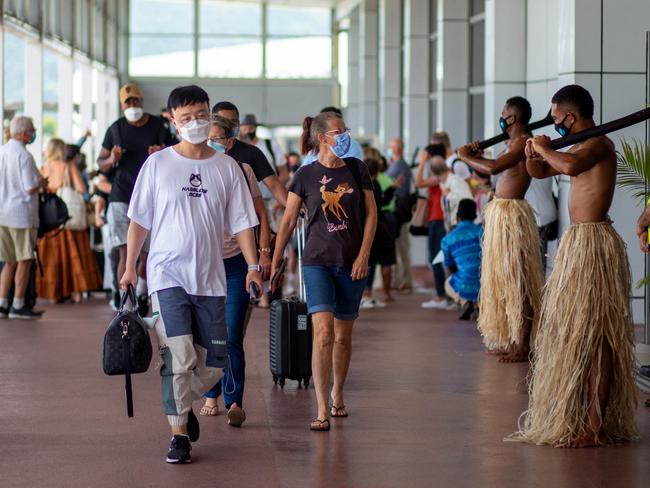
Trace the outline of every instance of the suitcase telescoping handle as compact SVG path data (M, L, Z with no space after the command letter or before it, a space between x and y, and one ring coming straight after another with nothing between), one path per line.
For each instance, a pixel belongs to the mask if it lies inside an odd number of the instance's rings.
M298 260L299 295L299 299L303 302L306 302L306 293L304 280L303 263L303 251L305 243L305 218L302 211L298 219L298 224L296 228L297 254Z

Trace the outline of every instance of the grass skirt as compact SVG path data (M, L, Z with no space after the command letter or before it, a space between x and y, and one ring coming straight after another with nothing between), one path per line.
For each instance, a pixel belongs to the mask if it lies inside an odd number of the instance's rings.
M519 430L510 439L559 446L568 446L588 432L586 422L590 403L588 383L591 367L599 368L603 343L609 344L612 356L609 393L604 418L598 407L607 442L618 442L636 438L635 412L637 395L634 379L634 332L630 304L631 276L624 243L609 222L571 225L562 238L553 270L545 289L536 340L528 410L520 417Z
M505 349L517 343L526 318L524 312L527 303L534 319L539 309L544 279L541 256L539 234L531 206L524 200L504 199L495 199L486 206L484 228L485 226L482 254L478 328L482 335L485 345L490 349Z

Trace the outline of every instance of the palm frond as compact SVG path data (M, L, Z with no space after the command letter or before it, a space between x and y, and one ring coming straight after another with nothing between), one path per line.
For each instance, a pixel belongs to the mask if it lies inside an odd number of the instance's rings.
M629 142L624 139L621 142L621 151L617 151L617 183L619 187L624 188L631 192L634 198L644 199L646 197L650 187L650 147L641 141L635 140Z
M645 286L650 286L650 276L646 276L637 282L635 286L638 289L642 288Z

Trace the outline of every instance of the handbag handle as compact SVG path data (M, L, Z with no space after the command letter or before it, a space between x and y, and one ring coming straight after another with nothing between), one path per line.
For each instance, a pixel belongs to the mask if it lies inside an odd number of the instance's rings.
M126 304L127 299L130 299L133 306L136 306L137 304L135 291L132 285L128 284L126 293L122 296L120 304L119 311L120 313L124 311L124 308Z

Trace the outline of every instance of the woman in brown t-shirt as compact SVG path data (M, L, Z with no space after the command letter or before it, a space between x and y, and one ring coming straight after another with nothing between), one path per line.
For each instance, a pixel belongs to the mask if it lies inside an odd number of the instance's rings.
M318 404L318 417L309 425L312 430L325 431L330 429L329 417L348 417L343 400L343 388L351 358L351 335L368 273L368 260L377 222L377 210L367 166L363 162L353 158L341 159L350 146L349 132L340 115L333 112L322 112L314 118L307 117L303 123L302 152L318 151L319 160L300 168L295 175L290 187L285 213L278 233L272 267L272 275L277 267L296 224L301 207L305 205L307 209L306 239L303 263L308 313L312 316L314 335L312 358L312 371ZM332 407L328 412L330 376L333 369L334 383L331 393Z

